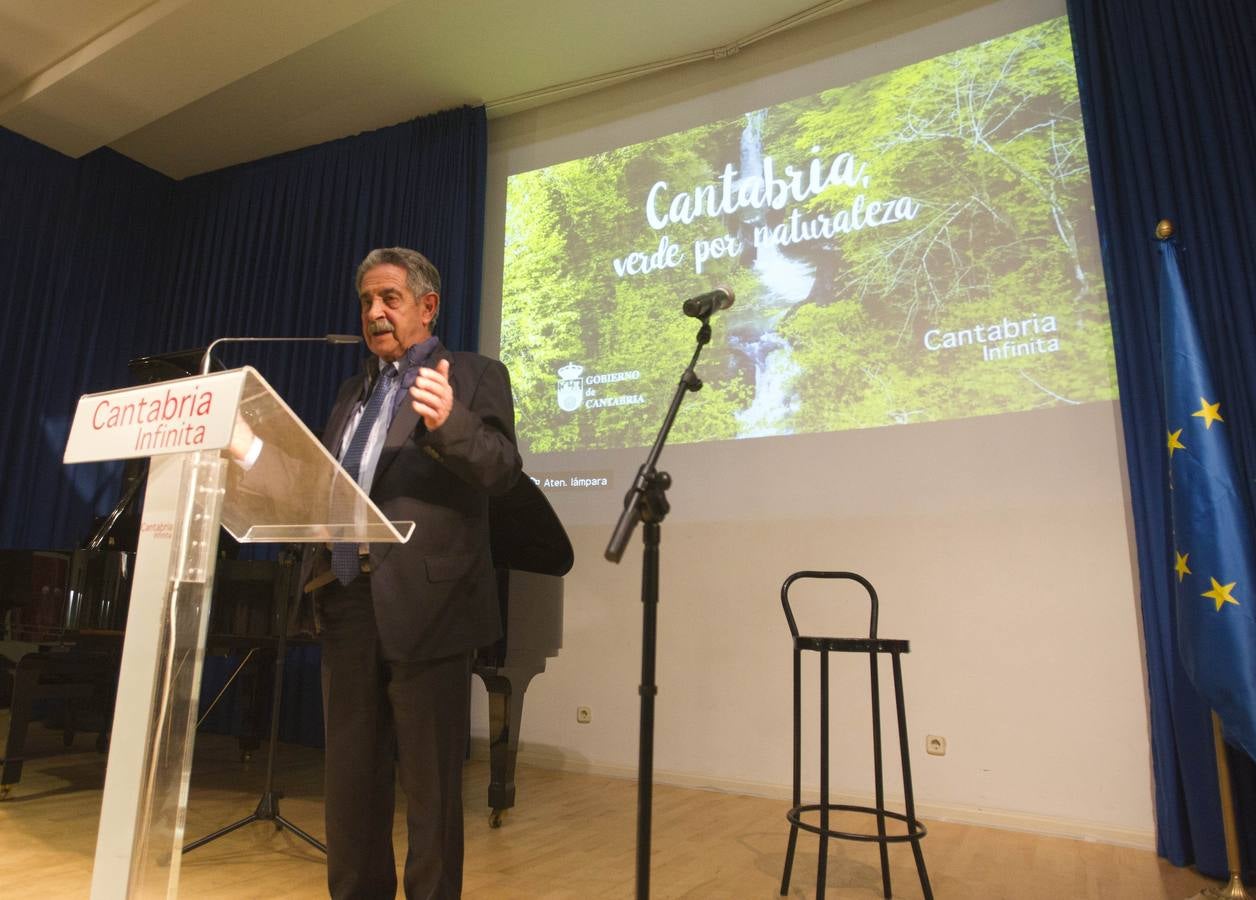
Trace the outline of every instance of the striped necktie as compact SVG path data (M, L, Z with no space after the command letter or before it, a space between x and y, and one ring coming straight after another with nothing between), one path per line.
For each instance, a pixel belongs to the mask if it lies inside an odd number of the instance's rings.
M397 377L396 367L390 364L383 366L341 463L342 467L360 484L360 466L373 428L383 407L385 398L389 393L389 386L386 382ZM332 570L341 584L347 585L361 573L358 543L336 543L332 549Z

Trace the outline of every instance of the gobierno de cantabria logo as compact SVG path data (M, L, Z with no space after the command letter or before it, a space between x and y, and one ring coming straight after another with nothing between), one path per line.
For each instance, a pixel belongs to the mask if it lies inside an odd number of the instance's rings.
M581 407L583 399L583 383L581 377L584 371L584 367L572 362L558 369L557 401L560 409L565 412L573 412Z

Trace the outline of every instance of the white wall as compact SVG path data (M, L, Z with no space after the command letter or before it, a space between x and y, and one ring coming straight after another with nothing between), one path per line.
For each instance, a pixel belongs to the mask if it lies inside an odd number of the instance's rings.
M791 770L791 654L778 591L786 574L802 568L853 569L870 578L882 596L881 635L913 641L904 666L916 799L924 815L1151 846L1153 822L1147 717L1132 546L1116 403L842 435L832 459L796 463L815 444L763 441L754 463L715 444L706 453L665 453L661 464L677 481L669 496L676 513L663 526L655 780L787 797ZM483 349L495 354L505 175L749 109L795 95L894 67L896 55L930 56L971 42L966 29L994 36L1064 12L1059 0L936 5L919 0L879 0L748 49L730 60L691 66L490 123L490 188ZM528 691L522 733L524 762L635 776L641 656L640 533L618 567L601 558L622 499L616 493L577 513L555 499L576 547L577 564L567 579L564 648ZM866 663L851 659L834 664L834 792L862 796L872 791ZM762 465L794 466L798 493L780 496L773 522L737 521L728 511ZM808 754L814 763L814 665L808 671ZM806 500L816 479L841 500L825 510ZM865 627L858 617L836 621L831 609L814 631ZM945 757L924 754L926 733L947 738ZM487 713L478 691L473 721L481 738ZM576 724L577 705L592 707L592 724ZM910 31L907 49L880 42ZM805 593L815 610L833 603ZM806 782L819 783L813 764Z

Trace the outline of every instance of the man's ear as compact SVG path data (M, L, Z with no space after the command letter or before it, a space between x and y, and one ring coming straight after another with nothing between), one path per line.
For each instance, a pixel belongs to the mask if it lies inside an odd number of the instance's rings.
M423 296L422 301L424 309L427 314L425 323L430 331L438 313L440 301L439 295L434 292L429 292Z

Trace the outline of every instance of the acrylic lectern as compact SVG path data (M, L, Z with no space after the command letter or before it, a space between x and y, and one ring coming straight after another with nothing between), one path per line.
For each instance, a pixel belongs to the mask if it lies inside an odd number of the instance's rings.
M177 891L200 685L220 524L239 542L406 542L414 530L414 522L390 523L255 369L245 368L81 397L77 406L64 457L66 464L150 456L93 872L91 897L95 900L126 897L174 897ZM237 455L226 453L234 439Z

